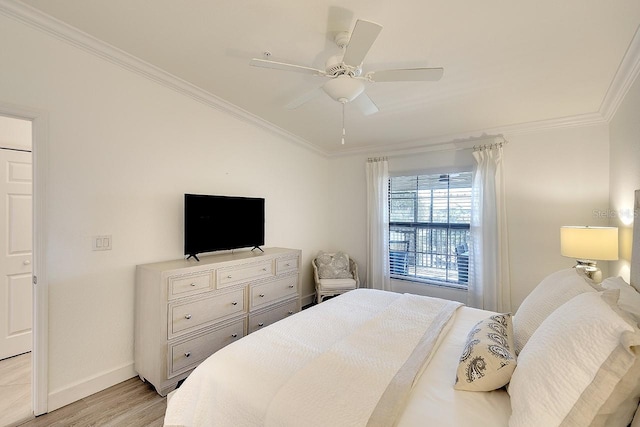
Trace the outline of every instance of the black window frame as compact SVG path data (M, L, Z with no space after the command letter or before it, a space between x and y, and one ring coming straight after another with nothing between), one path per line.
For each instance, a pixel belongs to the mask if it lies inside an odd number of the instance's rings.
M471 203L471 185L472 172L468 170L454 172L442 173L408 174L390 177L388 190L389 200L389 261L391 278L467 290L468 280ZM434 221L434 191L439 191L442 200L443 181L446 181L446 221ZM413 201L413 219L394 220L394 201L403 201L407 211L411 211L410 205L407 201ZM460 202L463 198L467 206L461 211L460 206L456 206L457 217L452 223L452 189L466 196L456 196ZM393 191L394 179L401 179L406 182L415 179L415 188L404 191ZM423 206L429 206L430 212L427 218L432 221L425 221L420 209L421 198ZM420 195L420 191L428 191L430 200L428 204ZM454 188L451 185L452 178L463 177ZM439 182L430 188L429 182ZM420 181L427 182L426 188ZM444 210L440 207L440 217ZM394 196L402 193L404 197Z

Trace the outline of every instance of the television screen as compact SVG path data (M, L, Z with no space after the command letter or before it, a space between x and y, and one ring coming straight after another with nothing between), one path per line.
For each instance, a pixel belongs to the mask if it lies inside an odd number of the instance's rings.
M184 238L185 246L185 255L194 256L200 253L248 247L258 247L264 244L265 202L264 198L254 198L206 195L185 194L184 204L185 220L185 234Z

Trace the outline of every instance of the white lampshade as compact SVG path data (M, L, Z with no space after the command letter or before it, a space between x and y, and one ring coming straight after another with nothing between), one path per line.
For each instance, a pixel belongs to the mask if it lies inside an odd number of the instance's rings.
M618 227L565 226L561 228L561 254L566 257L577 259L596 260L618 260Z

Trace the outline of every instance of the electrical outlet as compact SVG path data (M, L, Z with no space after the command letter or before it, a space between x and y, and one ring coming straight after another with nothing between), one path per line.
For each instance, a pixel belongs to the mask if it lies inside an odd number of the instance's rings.
M112 250L112 235L104 235L100 236L92 236L92 251L97 251Z

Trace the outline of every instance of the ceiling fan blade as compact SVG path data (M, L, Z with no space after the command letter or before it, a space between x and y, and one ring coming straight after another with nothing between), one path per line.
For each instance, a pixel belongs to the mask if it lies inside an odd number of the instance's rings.
M377 113L379 109L376 105L366 93L363 93L360 95L351 102L353 104L365 115L369 115Z
M413 69L398 69L384 70L368 73L370 80L374 82L385 82L408 81L435 81L440 80L443 75L444 69L442 68L415 68Z
M284 106L287 109L295 109L312 100L321 95L323 91L321 87L319 87L302 95L294 99Z
M327 74L323 71L318 69L291 64L274 61L252 58L249 65L253 66L288 71L300 72L302 73L316 75L323 75Z
M380 25L369 21L361 20L357 20L344 54L343 61L344 63L355 67L359 67L382 29Z

